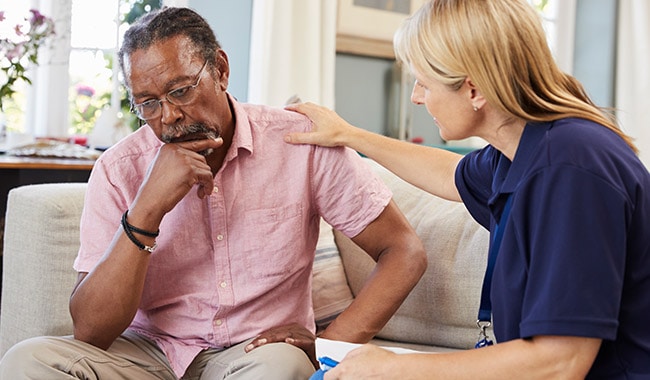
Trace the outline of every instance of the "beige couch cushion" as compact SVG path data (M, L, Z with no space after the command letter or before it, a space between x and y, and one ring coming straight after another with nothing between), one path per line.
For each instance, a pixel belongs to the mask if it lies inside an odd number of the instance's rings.
M423 242L427 251L429 265L425 275L398 311L379 334L378 338L421 344L457 348L472 348L478 335L476 324L482 282L486 264L489 233L474 221L461 203L445 201L412 186L371 161L371 165L394 193L394 200L406 216ZM358 252L360 248L336 230L335 238L339 248L352 292L356 295L375 263L368 257Z
M0 356L4 354L13 344L30 337L44 335L63 335L72 333L72 322L68 310L68 301L76 279L76 272L71 268L79 247L79 225L86 185L81 183L31 185L13 189L9 192L6 215L3 265L2 304L0 308Z

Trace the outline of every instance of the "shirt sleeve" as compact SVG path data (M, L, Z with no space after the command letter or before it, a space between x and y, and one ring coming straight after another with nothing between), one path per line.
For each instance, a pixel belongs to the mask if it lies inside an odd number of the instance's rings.
M94 165L88 184L80 224L80 249L73 265L74 269L79 272L88 272L95 266L111 243L120 226L121 216L128 208L137 193L143 175L142 171L147 169L147 157L138 158L128 157L114 158L107 150Z
M491 216L487 206L489 198L492 193L493 178L499 153L492 146L488 146L482 149L471 152L461 159L455 173L455 183L464 204L474 219L485 228L489 230Z
M328 223L348 237L356 236L381 214L392 198L392 193L359 154L349 148L317 148L314 158L312 182L314 198L319 212Z

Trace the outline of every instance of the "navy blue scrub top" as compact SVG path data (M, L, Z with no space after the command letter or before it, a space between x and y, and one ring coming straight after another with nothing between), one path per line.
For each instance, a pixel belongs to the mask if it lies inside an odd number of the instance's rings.
M581 119L569 118L551 122L526 124L513 163L492 146L470 153L461 160L456 172L456 185L469 212L482 225L492 231L509 194L513 192L513 202L494 271L491 294L494 332L498 342L541 335L583 336L603 339L601 350L588 377L627 378L650 378L650 249L650 174L627 144L613 132L598 124Z

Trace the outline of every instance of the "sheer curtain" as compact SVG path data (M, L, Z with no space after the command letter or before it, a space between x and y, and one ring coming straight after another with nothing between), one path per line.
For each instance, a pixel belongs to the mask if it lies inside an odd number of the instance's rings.
M646 0L619 0L618 41L617 45L616 100L617 115L625 132L636 139L636 143L640 151L640 156L646 167L650 167L650 111L650 72L648 68L650 64L650 3Z
M282 107L293 95L298 96L301 100L314 102L334 108L334 77L336 26L336 1L328 0L254 0L253 6L248 94L248 102Z
M33 71L32 81L33 85L27 87L27 106L25 132L33 136L67 137L68 127L68 99L69 75L68 70L70 47L70 25L72 7L69 0L33 1L30 6L38 9L44 14L52 18L55 23L56 36L48 48L42 48L39 52L39 64Z
M573 74L573 65L575 46L575 38L576 16L577 0L557 0L549 2L550 21L545 17L546 24L551 23L552 26L546 25L551 47L559 67L565 72L569 74Z

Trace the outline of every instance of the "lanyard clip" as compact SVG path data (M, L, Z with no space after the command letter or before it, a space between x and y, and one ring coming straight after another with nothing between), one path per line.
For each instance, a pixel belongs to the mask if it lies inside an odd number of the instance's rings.
M494 343L487 333L487 329L491 326L491 322L487 321L477 320L477 326L479 329L479 334L475 348L480 348L493 345Z

